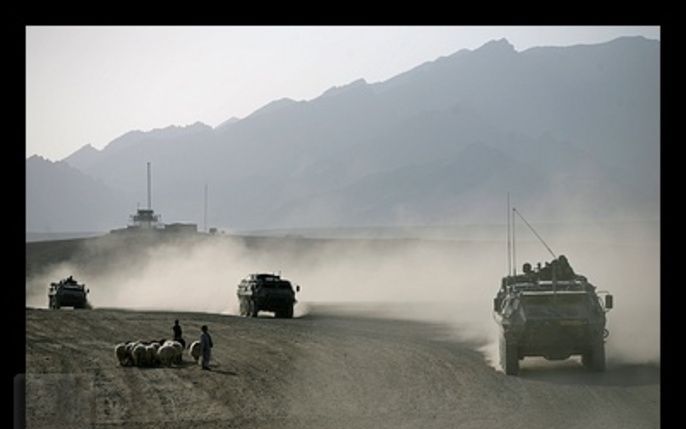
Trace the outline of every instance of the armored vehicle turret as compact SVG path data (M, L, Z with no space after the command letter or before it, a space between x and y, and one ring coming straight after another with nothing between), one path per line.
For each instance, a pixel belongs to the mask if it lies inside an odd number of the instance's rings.
M48 295L50 309L59 309L62 307L71 307L78 309L91 308L86 298L89 291L85 286L85 284L79 284L71 275L67 278L50 284Z
M523 274L504 277L494 302L494 314L500 328L500 363L506 374L517 375L519 371L519 361L528 356L541 356L549 360L562 360L574 355L581 355L583 365L592 371L605 371L605 340L608 335L605 313L613 307L612 295L596 289L584 276L575 273L565 257L561 256L533 270L530 264L524 264Z
M274 312L277 318L293 318L293 305L297 302L295 298L295 292L301 290L298 285L294 291L290 281L281 278L280 275L270 274L251 274L242 280L238 286L237 294L239 301L239 311L241 316L256 317L259 311L269 311Z

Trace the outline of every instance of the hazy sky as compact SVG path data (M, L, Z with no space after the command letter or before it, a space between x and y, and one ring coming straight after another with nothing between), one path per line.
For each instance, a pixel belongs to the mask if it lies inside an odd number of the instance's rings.
M185 125L200 121L214 127L232 116L243 118L272 100L287 97L297 100L310 100L333 86L340 86L362 77L371 83L385 80L423 63L465 48L474 49L491 40L505 37L520 51L535 46L560 46L602 42L626 35L639 35L660 40L659 27L420 27L283 27L26 27L27 157L36 154L55 160L62 159L89 142L100 150L113 139L131 130L147 130L174 125Z

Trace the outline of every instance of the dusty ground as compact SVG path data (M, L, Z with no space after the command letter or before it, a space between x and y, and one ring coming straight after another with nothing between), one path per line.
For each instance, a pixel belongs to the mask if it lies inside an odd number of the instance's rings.
M659 362L659 248L653 243L639 245L615 241L576 243L559 239L580 271L615 294L616 306L609 315L608 372L600 374L588 373L577 360L552 363L538 359L525 359L520 377L507 377L488 364L494 350L480 352L494 323L490 317L491 301L502 274L502 243L485 241L377 240L314 240L290 238L204 237L147 240L139 236L113 236L26 244L26 312L27 420L29 428L191 428L509 428L654 428L660 425L660 375ZM196 339L201 325L208 324L216 345L212 372L202 371L186 354L184 366L169 368L120 368L114 357L113 344L127 340L167 337L174 319L180 319L187 340ZM229 316L236 304L235 285L246 273L286 269L287 277L303 285L294 320ZM95 311L43 310L47 303L47 284L71 274L88 284ZM537 255L538 243L522 243L519 249L522 260ZM427 307L422 300L440 301L441 306ZM319 300L338 304L315 305Z
M577 361L524 365L520 377L508 377L488 366L474 344L452 340L442 325L375 318L343 311L336 306L313 306L307 315L290 321L266 317L251 319L205 313L149 312L99 309L90 311L27 309L27 423L30 428L90 427L169 428L207 427L286 428L618 428L659 428L659 368L652 366L611 366L605 374L588 374ZM202 371L186 353L184 366L169 368L123 368L116 364L112 345L122 340L168 337L174 319L179 317L187 339L193 340L202 324L208 324L215 343L213 372Z

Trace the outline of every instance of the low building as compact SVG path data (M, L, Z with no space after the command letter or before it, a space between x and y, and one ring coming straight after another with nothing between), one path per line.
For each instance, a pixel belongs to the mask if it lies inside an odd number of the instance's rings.
M185 233L197 233L197 224L191 223L172 223L170 224L166 224L164 229L166 232Z

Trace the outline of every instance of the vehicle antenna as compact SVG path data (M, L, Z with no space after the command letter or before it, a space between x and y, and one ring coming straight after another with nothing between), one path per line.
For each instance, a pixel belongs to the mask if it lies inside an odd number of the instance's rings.
M508 191L507 196L507 251L508 275L512 275L511 258L511 252L510 229L510 194Z
M517 213L519 216L531 230L540 241L543 244L553 257L553 258L557 258L553 251L551 249L540 236L534 229L526 220L516 208L513 208L513 212Z
M513 206L512 211L512 256L513 272L513 276L516 276L517 271L516 258L516 251L515 230L515 225L514 212L516 212L516 210Z

